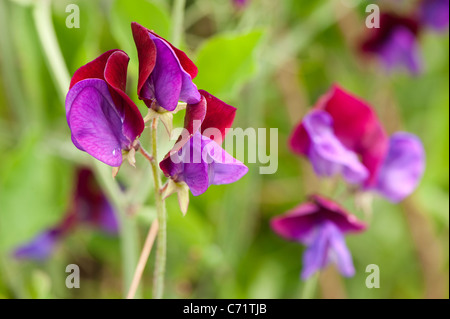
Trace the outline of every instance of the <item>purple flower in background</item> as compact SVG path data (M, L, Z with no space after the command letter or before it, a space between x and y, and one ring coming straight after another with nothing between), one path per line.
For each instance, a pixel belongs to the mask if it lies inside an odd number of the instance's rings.
M227 184L235 182L245 175L249 169L243 163L235 159L212 140L202 135L197 131L193 136L181 149L167 157L160 163L160 167L165 174L177 183L182 182L186 183L194 196L198 196L206 191L210 185L216 185Z
M449 0L425 0L421 2L420 11L420 19L423 24L430 27L439 32L443 31L447 29L449 25Z
M421 141L414 135L402 132L397 132L391 136L387 155L380 170L375 188L378 192L393 202L398 202L413 192L417 186L423 174L425 167L425 153Z
M293 152L308 157L317 175L326 178L340 173L347 182L358 185L364 190L374 190L393 202L398 202L413 192L417 186L423 174L425 163L425 155L421 142L416 136L406 133L396 133L389 139L371 106L367 103L349 94L335 85L329 92L325 94L294 130L290 139L290 146Z
M23 259L44 260L50 257L57 245L70 233L77 227L83 225L88 225L113 235L117 234L119 226L118 221L113 208L99 187L91 170L86 168L82 168L77 170L77 180L72 201L62 221L56 226L42 232L36 236L29 242L18 247L14 252L14 256L19 259Z
M18 259L23 259L44 260L50 257L54 250L57 243L62 239L63 235L62 231L57 228L47 230L39 234L34 238L30 242L20 246L16 249L14 253L14 257Z
M422 69L422 59L420 49L418 42L418 36L420 32L420 26L417 20L407 17L402 17L389 13L385 13L380 16L380 28L371 29L361 46L362 53L378 56L383 63L388 71L390 71L398 67L406 67L411 73L416 74L420 73Z
M139 73L138 92L139 98L145 102L148 107L151 107L154 100L157 104L168 111L174 111L178 104L179 100L193 105L201 100L201 96L196 86L192 81L196 77L198 70L194 63L188 58L184 52L176 48L166 40L137 23L133 22L131 26L134 39L137 48L139 61Z
M141 115L137 107L125 93L128 61L129 57L121 50L112 50L103 54L93 61L85 65L76 71L72 79L65 103L67 120L72 136L72 141L76 147L108 165L118 168L122 163L122 151L127 152L135 149L135 141L140 135L144 128L144 123Z
M366 230L366 225L362 222L335 203L318 195L314 195L310 197L310 201L302 204L281 216L274 217L271 221L271 227L274 232L285 239L299 242L308 247L303 256L303 266L301 277L304 281L316 272L324 268L331 262L335 263L343 276L349 277L354 275L355 271L351 254L346 245L344 235L350 232L360 232Z

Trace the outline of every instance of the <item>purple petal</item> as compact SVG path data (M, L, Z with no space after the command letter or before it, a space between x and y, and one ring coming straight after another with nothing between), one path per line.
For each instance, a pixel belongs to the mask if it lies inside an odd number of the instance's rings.
M75 142L74 144L82 150L108 165L115 167L120 166L122 162L122 148L126 148L127 140L122 131L122 121L114 105L106 83L105 81L98 79L87 79L79 82L70 89L66 99L66 114L69 127L72 133L72 138Z
M183 181L188 185L193 195L197 196L205 192L210 185L216 185L232 183L236 181L246 174L248 169L244 164L234 158L224 150L216 143L207 137L203 136L197 131L189 141L177 152L165 158L160 164L162 170L175 181Z
M419 46L416 39L416 35L411 31L405 27L400 26L393 30L390 36L380 49L380 56L385 65L388 70L403 66L407 68L411 73L416 74L420 73L422 68L422 59Z
M319 226L316 230L313 241L308 247L304 253L303 258L303 267L301 277L304 280L308 279L312 275L317 271L327 266L328 262L328 246L329 246L327 229L323 226ZM328 226L328 223L323 224Z
M346 245L344 237L338 227L331 222L325 222L317 227L312 243L308 247L303 256L303 268L301 276L304 281L317 271L326 267L331 261L336 263L341 274L347 277L354 276L354 269L351 254Z
M34 238L28 243L20 246L14 251L15 258L22 259L45 260L51 255L54 250L56 244L61 237L61 232L57 229L52 229L42 232Z
M317 214L319 211L319 207L314 203L309 202L300 205L283 215L274 217L271 222L271 228L279 235L286 239L298 241L304 243L309 242L310 237L318 223L317 220Z
M119 231L119 226L118 219L115 213L115 211L111 204L108 202L106 198L104 198L100 209L100 214L98 220L98 226L104 231L111 234L117 234Z
M407 196L411 194L417 186L423 174L425 167L425 152L422 144L419 138L412 134L399 132L392 135L390 139L389 151L381 169L375 189L392 202L399 202Z
M217 185L233 183L237 181L241 178L248 172L248 168L241 162L234 158L215 142L206 137L202 136L203 140L207 141L206 147L209 158L208 161L212 167L211 171L213 175L211 184Z
M169 111L173 111L177 106L179 100L190 104L194 104L199 102L201 98L200 94L191 77L182 67L175 53L167 43L161 39L149 33L149 35L154 42L157 50L156 63L152 73L145 85L142 92L143 97L147 99L155 98L160 106Z
M332 127L333 121L330 115L324 111L316 110L309 113L303 120L304 126L310 138L311 142L309 150L309 158L316 173L320 176L332 176L340 172L349 183L362 183L369 175L368 171L361 163L355 153L345 148L335 135Z
M443 31L447 29L449 24L449 0L423 0L421 7L421 19L423 23L429 26L438 32Z
M344 236L342 232L334 224L330 223L326 225L328 233L329 247L328 257L330 261L336 264L341 274L346 277L350 277L354 275L355 271L352 259L351 253L346 245Z

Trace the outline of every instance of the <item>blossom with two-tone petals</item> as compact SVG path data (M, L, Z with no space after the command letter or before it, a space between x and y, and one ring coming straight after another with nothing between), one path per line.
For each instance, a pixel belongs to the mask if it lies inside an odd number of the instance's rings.
M186 183L194 196L204 193L211 184L217 185L233 183L241 178L247 173L248 169L243 163L235 159L220 146L235 117L236 108L224 102L205 91L200 90L202 98L200 102L193 105L187 104L185 120L185 129L173 148L161 162L160 167L165 174L177 183L182 182Z
M271 227L273 231L283 238L304 244L307 248L303 255L303 268L301 274L303 280L307 279L316 272L325 268L328 264L332 262L336 264L339 271L343 276L350 277L354 275L355 271L350 251L346 245L344 235L348 233L356 233L364 231L367 226L337 204L327 199L317 195L310 196L310 200L289 211L283 215L274 217L271 221Z
M116 235L119 230L119 225L117 217L113 207L109 202L97 183L94 175L90 169L86 168L79 168L76 175L77 180L70 205L61 222L54 226L40 233L28 242L16 248L14 252L14 256L19 259L23 259L44 260L50 257L58 245L67 235L71 233L79 226L86 225L95 229L98 229L111 235Z
M139 66L138 94L140 99L144 101L148 107L152 107L155 100L157 105L168 111L172 111L176 109L179 101L185 102L189 104L194 104L199 102L201 97L196 86L193 81L197 74L198 70L194 63L190 60L184 52L176 48L169 42L155 33L133 21L131 27L138 54Z
M293 152L308 157L317 175L325 177L341 174L347 182L358 186L362 189L375 191L394 202L398 202L413 192L417 186L423 174L425 163L425 154L421 140L411 133L397 132L389 138L373 110L369 104L343 90L337 86L333 86L318 102L314 108L308 113L294 130L290 138L289 144Z
M130 154L129 160L133 164L134 155L137 139L141 134L144 128L144 122L139 110L125 92L126 88L127 69L129 58L122 50L109 50L91 62L83 66L76 71L71 81L65 104L67 121L71 132L73 142L76 147L104 163L113 167L120 167L123 160L123 154Z
M421 29L421 25L416 17L405 17L390 13L384 13L380 15L380 27L371 29L367 34L361 45L361 49L363 53L377 56L388 71L398 68L404 67L413 74L417 74L421 72L423 63L422 56L418 40Z

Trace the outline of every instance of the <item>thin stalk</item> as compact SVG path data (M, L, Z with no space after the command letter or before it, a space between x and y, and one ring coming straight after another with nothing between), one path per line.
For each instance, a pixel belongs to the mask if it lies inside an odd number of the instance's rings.
M97 172L96 176L99 178L99 182L110 201L114 206L119 215L121 224L121 247L122 263L124 275L123 290L125 296L131 283L133 277L135 265L137 264L137 251L138 243L136 222L127 217L126 210L127 204L124 195L112 178L110 174L106 174L104 165L100 163L96 160L92 159ZM34 2L33 18L42 48L45 55L47 64L62 103L64 103L66 94L69 87L70 80L70 76L58 43L51 17L51 4L49 0L39 0Z
M158 224L158 220L154 220L150 228L143 248L135 272L130 289L127 296L127 299L133 299L142 277L143 272L148 259L155 239L158 232L159 225Z
M152 154L150 163L152 168L155 190L155 202L157 213L157 219L159 224L159 228L157 240L157 246L155 266L153 282L153 298L158 299L163 298L165 269L166 261L166 252L167 248L166 239L166 210L165 203L162 197L161 191L161 180L157 160L157 127L158 121L156 118L152 120L151 132Z
M173 27L172 32L172 39L171 39L174 46L179 46L182 40L182 37L184 29L184 12L186 1L187 0L175 0L173 9L172 14Z
M313 299L315 295L318 284L319 272L310 277L309 279L305 281L301 295L301 299Z

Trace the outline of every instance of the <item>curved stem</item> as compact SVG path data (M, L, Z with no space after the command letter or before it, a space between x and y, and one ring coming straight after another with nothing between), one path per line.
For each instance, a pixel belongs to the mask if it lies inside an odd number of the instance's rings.
M157 218L159 225L155 266L153 282L153 298L158 299L163 298L165 269L166 261L166 210L164 201L161 194L161 180L157 160L157 128L158 120L153 118L151 129L152 155L150 163L152 168L155 190L155 202L157 213Z
M155 239L158 232L158 220L154 220L150 228L143 248L141 254L138 264L136 268L129 292L128 291L127 299L133 299L135 295L144 270L152 248Z

